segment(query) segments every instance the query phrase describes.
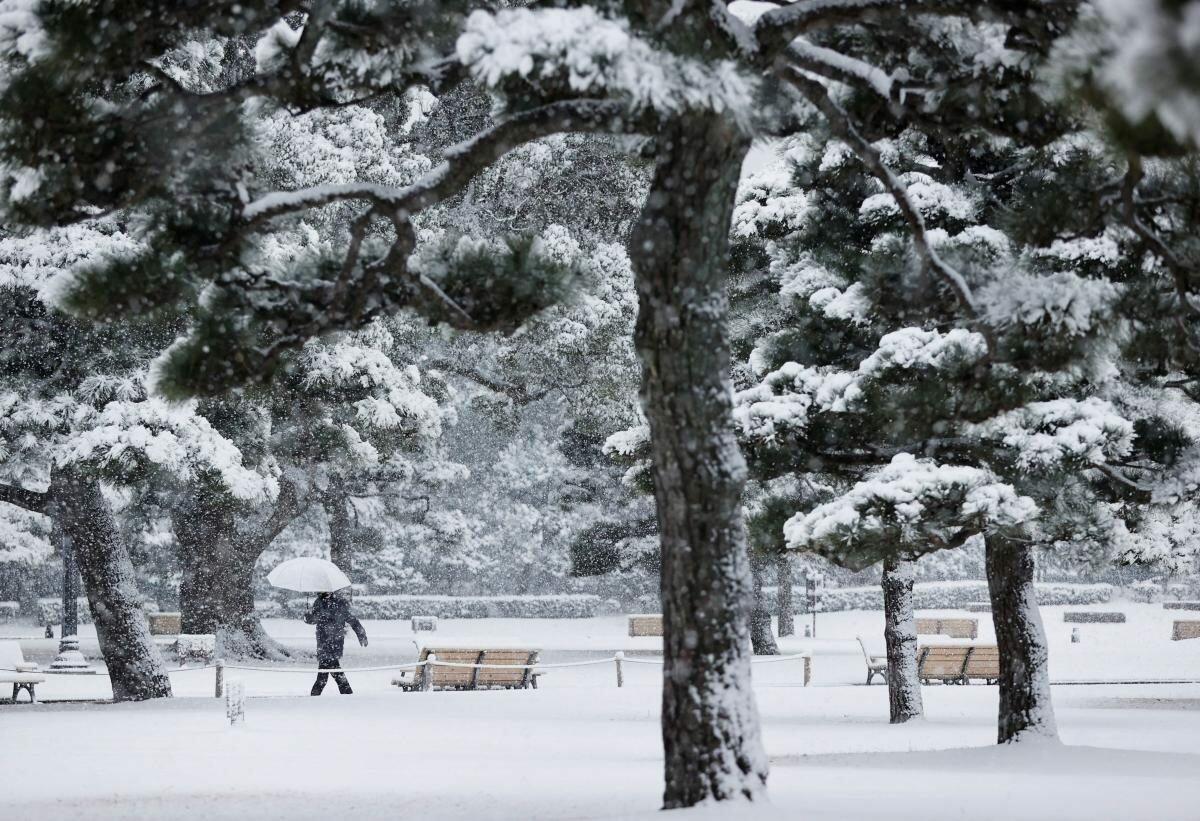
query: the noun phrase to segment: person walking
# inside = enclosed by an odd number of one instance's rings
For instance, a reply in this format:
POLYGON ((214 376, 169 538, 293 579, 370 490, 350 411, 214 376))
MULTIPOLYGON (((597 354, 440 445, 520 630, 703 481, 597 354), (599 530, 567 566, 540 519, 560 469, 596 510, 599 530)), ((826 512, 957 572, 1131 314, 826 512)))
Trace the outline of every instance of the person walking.
MULTIPOLYGON (((311 691, 313 697, 322 693, 330 674, 324 670, 336 670, 341 667, 341 657, 344 651, 345 632, 347 624, 354 630, 361 646, 366 647, 368 643, 367 635, 360 621, 351 614, 349 602, 340 592, 318 593, 311 609, 303 618, 306 623, 316 625, 316 632, 319 672, 311 691)), ((352 694, 350 683, 343 672, 333 672, 333 677, 341 694, 352 694)))

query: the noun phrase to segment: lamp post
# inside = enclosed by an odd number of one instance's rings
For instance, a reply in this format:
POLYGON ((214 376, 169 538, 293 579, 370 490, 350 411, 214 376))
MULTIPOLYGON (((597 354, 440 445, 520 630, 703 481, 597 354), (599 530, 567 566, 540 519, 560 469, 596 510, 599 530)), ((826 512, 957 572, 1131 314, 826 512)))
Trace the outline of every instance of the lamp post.
POLYGON ((55 673, 88 674, 95 674, 96 670, 91 667, 79 649, 78 630, 78 598, 80 590, 79 577, 71 537, 60 533, 59 544, 63 559, 62 620, 59 653, 48 668, 55 673))

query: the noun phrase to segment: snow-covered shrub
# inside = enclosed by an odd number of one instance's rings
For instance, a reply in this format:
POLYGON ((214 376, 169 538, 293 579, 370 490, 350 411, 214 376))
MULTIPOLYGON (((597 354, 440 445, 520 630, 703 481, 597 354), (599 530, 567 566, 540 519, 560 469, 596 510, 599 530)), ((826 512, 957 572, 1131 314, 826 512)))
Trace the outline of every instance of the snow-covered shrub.
MULTIPOLYGON (((914 588, 914 607, 919 610, 957 609, 971 603, 990 601, 987 583, 983 581, 917 583, 914 588)), ((1064 605, 1073 606, 1106 603, 1112 599, 1113 588, 1107 584, 1036 584, 1038 604, 1043 606, 1064 605)), ((825 589, 820 592, 816 612, 838 612, 852 610, 883 610, 882 590, 879 586, 825 589)), ((808 613, 807 597, 803 588, 797 587, 793 593, 796 613, 808 613)), ((768 589, 768 593, 773 595, 774 591, 768 589)))
POLYGON ((266 600, 256 600, 254 603, 255 612, 262 618, 281 618, 286 616, 284 605, 277 601, 268 599, 266 600))
MULTIPOLYGON (((551 595, 461 597, 430 595, 426 596, 384 595, 354 596, 353 611, 358 618, 385 620, 407 620, 420 615, 434 616, 443 619, 515 618, 589 618, 595 616, 603 600, 598 596, 587 594, 559 594, 551 595)), ((283 606, 284 614, 294 618, 302 616, 312 604, 311 598, 291 598, 283 606)))
MULTIPOLYGON (((37 600, 37 622, 38 626, 55 625, 63 624, 62 603, 61 598, 42 598, 37 600)), ((77 602, 78 610, 78 619, 80 624, 92 624, 92 615, 86 598, 80 597, 77 602)))
POLYGON ((1151 603, 1162 599, 1162 589, 1159 583, 1149 580, 1142 580, 1134 583, 1125 588, 1125 592, 1131 600, 1139 602, 1151 603))

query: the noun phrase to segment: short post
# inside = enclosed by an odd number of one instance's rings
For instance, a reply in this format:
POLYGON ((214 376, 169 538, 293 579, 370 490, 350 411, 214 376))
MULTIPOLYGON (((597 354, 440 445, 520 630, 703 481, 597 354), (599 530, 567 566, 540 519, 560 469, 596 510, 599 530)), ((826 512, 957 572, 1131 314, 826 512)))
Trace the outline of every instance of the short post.
POLYGON ((436 654, 430 653, 426 659, 425 665, 421 679, 421 685, 420 689, 423 691, 432 691, 433 669, 437 660, 436 654))
POLYGON ((1071 643, 1080 643, 1081 638, 1080 629, 1077 627, 1072 628, 1071 637, 1071 643))
POLYGON ((226 713, 231 726, 244 721, 245 693, 243 682, 239 679, 231 679, 226 694, 226 713))
POLYGON ((221 698, 224 694, 224 670, 225 662, 223 658, 219 658, 215 660, 215 698, 221 698))
POLYGON ((614 656, 614 660, 616 669, 616 677, 618 689, 619 688, 623 687, 623 665, 624 655, 623 651, 617 651, 614 656))
POLYGON ((811 679, 811 665, 812 659, 811 655, 805 655, 803 659, 804 670, 803 677, 803 683, 805 687, 809 686, 811 679))

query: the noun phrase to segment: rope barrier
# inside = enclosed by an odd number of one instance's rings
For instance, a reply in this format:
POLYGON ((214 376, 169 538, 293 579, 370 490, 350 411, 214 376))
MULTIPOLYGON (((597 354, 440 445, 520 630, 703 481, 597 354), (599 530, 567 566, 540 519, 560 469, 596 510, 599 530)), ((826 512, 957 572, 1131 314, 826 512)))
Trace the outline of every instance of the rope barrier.
MULTIPOLYGON (((352 673, 385 671, 390 670, 413 669, 425 666, 429 663, 423 661, 411 663, 357 668, 296 668, 252 666, 231 664, 223 664, 225 670, 236 670, 266 672, 299 673, 309 674, 322 673, 352 673)), ((181 669, 202 669, 200 668, 177 668, 181 669)))
MULTIPOLYGON (((334 673, 360 673, 416 669, 427 666, 470 669, 555 669, 610 664, 619 661, 641 664, 664 665, 664 659, 614 655, 607 657, 572 662, 521 664, 483 664, 425 660, 399 664, 353 668, 272 667, 224 663, 224 669, 273 673, 301 674, 334 673)), ((785 656, 761 657, 750 660, 752 664, 779 662, 811 658, 810 652, 785 656)), ((215 662, 198 666, 181 667, 167 670, 168 674, 203 671, 217 668, 215 662)), ((28 672, 39 675, 78 675, 70 672, 49 670, 21 671, 11 668, 0 667, 1 672, 28 672)))

